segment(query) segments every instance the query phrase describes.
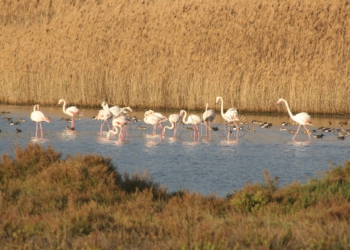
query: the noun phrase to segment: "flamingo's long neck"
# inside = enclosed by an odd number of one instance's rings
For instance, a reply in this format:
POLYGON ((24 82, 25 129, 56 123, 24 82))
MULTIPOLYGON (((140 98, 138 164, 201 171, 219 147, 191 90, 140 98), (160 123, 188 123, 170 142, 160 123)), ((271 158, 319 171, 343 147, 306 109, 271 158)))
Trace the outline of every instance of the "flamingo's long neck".
POLYGON ((221 102, 221 116, 224 117, 225 117, 223 110, 223 99, 220 97, 218 97, 221 102))
POLYGON ((165 126, 163 129, 163 133, 165 133, 165 130, 168 129, 173 129, 175 124, 175 122, 171 122, 171 126, 165 126))
POLYGON ((105 102, 103 102, 102 106, 104 110, 109 110, 109 105, 105 102))
POLYGON ((183 111, 184 115, 182 119, 182 120, 184 124, 188 124, 186 121, 187 112, 184 110, 183 111))
POLYGON ((66 109, 66 103, 67 102, 63 101, 63 106, 62 110, 63 108, 63 113, 67 114, 66 109))
POLYGON ((114 135, 118 134, 118 127, 114 127, 115 131, 113 130, 108 131, 107 136, 108 139, 110 137, 110 133, 113 133, 114 135))
POLYGON ((291 118, 295 116, 293 115, 286 100, 282 99, 282 100, 285 104, 288 112, 291 118))

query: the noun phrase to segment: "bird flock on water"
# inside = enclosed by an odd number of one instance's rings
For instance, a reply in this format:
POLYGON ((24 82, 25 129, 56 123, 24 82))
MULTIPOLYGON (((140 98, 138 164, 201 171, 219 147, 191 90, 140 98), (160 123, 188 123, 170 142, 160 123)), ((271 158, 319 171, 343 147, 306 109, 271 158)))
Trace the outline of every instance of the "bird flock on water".
MULTIPOLYGON (((173 130, 172 135, 175 139, 177 135, 178 126, 182 125, 191 125, 193 132, 193 136, 194 140, 201 138, 200 124, 205 126, 205 136, 210 138, 212 135, 212 131, 219 131, 218 127, 211 126, 216 116, 215 110, 209 108, 209 103, 206 103, 205 110, 201 116, 194 114, 188 114, 186 110, 182 110, 178 113, 172 114, 167 117, 158 112, 151 110, 145 111, 143 121, 146 126, 139 125, 136 129, 145 129, 149 126, 152 126, 152 136, 165 137, 166 130, 173 130), (157 127, 161 131, 157 136, 157 127), (164 123, 171 123, 165 126, 164 123)), ((119 136, 119 140, 127 139, 129 133, 128 128, 128 124, 138 119, 135 117, 131 117, 130 114, 133 110, 129 107, 109 106, 107 102, 103 101, 101 105, 102 109, 98 113, 93 119, 101 122, 99 131, 100 137, 103 137, 103 130, 106 125, 108 129, 105 137, 109 140, 112 136, 119 136), (111 120, 111 127, 109 122, 111 120)), ((291 120, 298 126, 296 130, 286 128, 292 124, 288 122, 281 122, 280 131, 287 131, 295 136, 291 137, 294 141, 302 126, 309 140, 313 137, 316 138, 323 138, 327 132, 338 132, 338 139, 344 140, 346 136, 350 135, 350 129, 333 129, 325 127, 320 127, 317 129, 309 129, 305 126, 313 126, 310 115, 306 112, 302 112, 295 115, 291 112, 288 102, 285 99, 281 98, 277 100, 277 104, 284 103, 291 120)), ((216 96, 215 103, 220 105, 220 113, 221 117, 224 121, 224 130, 229 141, 232 136, 236 141, 240 135, 240 131, 247 122, 238 112, 236 108, 232 107, 224 111, 224 102, 222 97, 216 96)), ((67 106, 65 99, 60 99, 57 105, 62 105, 62 112, 70 117, 60 119, 71 122, 71 126, 66 126, 66 130, 75 131, 75 120, 82 115, 81 111, 75 106, 67 106)), ((40 108, 39 103, 33 106, 30 118, 36 124, 35 131, 35 137, 38 138, 38 133, 40 129, 40 138, 44 137, 42 122, 50 123, 50 118, 44 115, 40 108)), ((253 120, 251 124, 258 124, 262 128, 270 128, 273 124, 260 121, 253 120)), ((9 121, 11 125, 18 125, 26 120, 18 118, 18 121, 12 121, 12 118, 4 117, 4 119, 9 121)), ((347 121, 339 122, 340 126, 348 125, 347 121)), ((255 132, 255 129, 249 129, 246 131, 255 132)), ((17 127, 16 132, 22 132, 17 127)), ((3 111, 0 115, 5 114, 3 111)), ((327 124, 331 125, 331 121, 327 124)))

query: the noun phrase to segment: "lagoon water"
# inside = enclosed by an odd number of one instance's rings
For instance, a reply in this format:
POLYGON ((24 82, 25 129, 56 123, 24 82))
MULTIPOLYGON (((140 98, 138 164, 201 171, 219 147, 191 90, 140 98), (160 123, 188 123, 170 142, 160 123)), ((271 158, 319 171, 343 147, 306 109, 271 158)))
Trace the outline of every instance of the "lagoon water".
MULTIPOLYGON (((193 130, 189 130, 187 125, 180 125, 176 138, 172 137, 173 131, 168 129, 164 138, 152 136, 152 126, 144 124, 142 120, 144 111, 131 113, 142 121, 131 123, 129 127, 129 137, 125 140, 121 140, 116 136, 106 139, 107 126, 101 139, 99 132, 101 122, 91 118, 98 114, 98 109, 82 109, 83 117, 76 121, 76 129, 73 133, 65 128, 71 123, 59 119, 63 117, 68 118, 62 111, 62 107, 41 107, 41 111, 47 116, 51 118, 51 123, 42 123, 44 132, 44 139, 35 139, 35 123, 30 120, 32 106, 7 106, 1 105, 0 111, 11 112, 0 115, 0 151, 1 155, 5 153, 12 155, 17 144, 23 147, 30 143, 38 143, 45 147, 51 145, 65 156, 70 155, 91 153, 110 157, 118 172, 133 174, 137 171, 141 174, 147 170, 147 177, 152 177, 154 181, 168 188, 168 192, 187 190, 205 195, 213 194, 222 197, 242 188, 246 182, 253 183, 264 183, 263 171, 267 170, 272 178, 278 176, 280 188, 295 181, 305 183, 311 178, 318 178, 320 173, 336 165, 340 165, 349 158, 350 136, 342 140, 337 139, 338 132, 322 133, 326 135, 321 139, 309 138, 301 130, 293 142, 293 135, 280 130, 282 121, 291 122, 289 116, 277 116, 245 115, 248 121, 244 129, 255 129, 255 132, 247 132, 236 140, 232 138, 228 141, 219 110, 212 126, 218 126, 219 131, 212 131, 212 138, 206 137, 204 125, 200 126, 201 136, 199 140, 193 140, 193 130), (257 120, 273 124, 271 128, 262 128, 256 124, 251 124, 252 120, 257 120), (19 125, 11 125, 4 117, 11 117, 14 122, 19 118, 27 120, 19 125), (138 129, 138 125, 147 127, 144 131, 138 129), (16 128, 22 131, 16 134, 16 128)), ((337 129, 349 127, 340 127, 339 122, 344 121, 345 117, 312 117, 314 126, 308 128, 313 129, 323 126, 337 129), (330 120, 333 125, 327 125, 330 120)), ((177 112, 161 112, 167 116, 177 112)), ((291 124, 288 129, 297 129, 296 125, 291 124)), ((196 113, 201 116, 201 111, 196 113)))

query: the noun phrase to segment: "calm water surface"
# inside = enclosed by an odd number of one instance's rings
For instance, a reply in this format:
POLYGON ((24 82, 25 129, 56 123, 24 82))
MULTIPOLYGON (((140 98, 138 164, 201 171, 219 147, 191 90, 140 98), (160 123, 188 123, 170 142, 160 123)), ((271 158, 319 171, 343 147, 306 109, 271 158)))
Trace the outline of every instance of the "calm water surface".
MULTIPOLYGON (((32 106, 0 106, 0 111, 7 111, 11 113, 0 115, 1 142, 0 147, 0 154, 11 153, 17 143, 23 147, 30 143, 39 143, 45 147, 51 145, 65 156, 69 155, 93 153, 110 157, 118 172, 132 174, 138 171, 142 173, 147 170, 147 177, 153 177, 154 181, 168 188, 169 192, 185 189, 205 195, 214 194, 223 197, 230 193, 243 187, 245 183, 264 182, 263 172, 266 168, 272 177, 279 176, 279 186, 282 187, 296 181, 303 183, 327 169, 334 164, 338 165, 349 159, 350 136, 344 140, 337 139, 337 132, 329 133, 321 132, 326 135, 321 140, 312 137, 310 141, 302 131, 297 135, 296 140, 292 141, 293 134, 280 130, 282 121, 291 122, 288 116, 271 116, 245 115, 249 122, 244 129, 255 129, 255 132, 248 132, 237 140, 232 139, 228 142, 219 110, 212 126, 218 126, 219 131, 212 131, 212 138, 205 137, 205 127, 201 125, 202 136, 199 141, 192 138, 193 131, 185 128, 188 126, 180 126, 176 138, 172 137, 173 131, 168 129, 164 138, 152 137, 152 127, 141 120, 130 125, 128 140, 121 141, 115 136, 109 140, 105 139, 107 129, 105 126, 104 139, 99 136, 100 121, 91 120, 98 113, 98 109, 82 109, 83 113, 82 119, 76 121, 76 132, 67 131, 66 127, 70 123, 60 120, 61 117, 69 118, 62 111, 62 107, 41 107, 41 111, 47 116, 51 118, 51 123, 43 123, 44 138, 40 140, 35 139, 35 123, 30 120, 32 106), (270 128, 262 128, 258 125, 250 123, 254 119, 274 124, 270 128), (19 118, 27 120, 19 125, 10 125, 4 117, 11 117, 15 122, 19 118), (144 130, 137 129, 138 125, 148 127, 144 130), (16 133, 16 128, 21 129, 21 133, 16 133)), ((346 119, 341 117, 312 117, 314 129, 322 126, 340 129, 338 123, 346 119), (333 125, 327 125, 330 120, 333 125)), ((142 119, 144 112, 132 112, 132 115, 142 119)), ((287 129, 296 129, 296 125, 292 125, 287 129)), ((167 116, 174 112, 162 112, 167 116)))

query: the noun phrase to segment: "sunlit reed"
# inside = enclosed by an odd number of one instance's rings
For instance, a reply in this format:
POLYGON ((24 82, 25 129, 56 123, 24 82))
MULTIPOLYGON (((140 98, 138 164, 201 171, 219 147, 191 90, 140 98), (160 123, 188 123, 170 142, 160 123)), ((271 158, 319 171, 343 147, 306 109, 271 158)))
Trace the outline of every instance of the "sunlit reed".
POLYGON ((67 102, 84 107, 100 105, 103 100, 115 105, 130 106, 134 108, 203 109, 208 101, 213 106, 216 96, 222 96, 229 107, 234 106, 245 112, 285 112, 275 104, 279 97, 286 99, 295 112, 306 111, 312 114, 349 114, 350 101, 348 97, 350 93, 350 32, 350 4, 343 0, 304 0, 254 0, 250 1, 240 0, 227 1, 197 0, 180 1, 166 0, 129 0, 44 1, 25 0, 21 1, 0 1, 0 103, 55 105, 60 98, 64 98, 67 102))

